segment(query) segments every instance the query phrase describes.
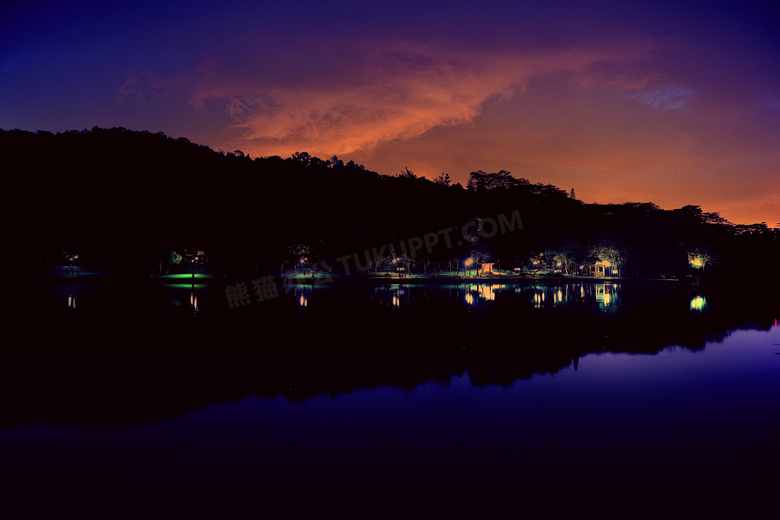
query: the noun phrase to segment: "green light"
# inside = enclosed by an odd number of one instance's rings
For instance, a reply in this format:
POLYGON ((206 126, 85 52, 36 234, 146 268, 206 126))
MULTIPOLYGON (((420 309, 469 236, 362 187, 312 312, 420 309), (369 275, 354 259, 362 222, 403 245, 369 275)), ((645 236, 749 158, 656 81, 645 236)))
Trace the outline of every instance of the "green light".
POLYGON ((691 300, 690 305, 690 311, 701 311, 705 308, 706 304, 706 299, 701 296, 696 296, 691 300))
MULTIPOLYGON (((166 279, 192 279, 194 274, 190 273, 185 274, 173 274, 163 275, 159 278, 166 279)), ((207 279, 214 278, 214 276, 207 274, 195 273, 194 278, 207 279)))
POLYGON ((166 284, 163 286, 169 288, 182 289, 202 289, 208 286, 205 284, 186 284, 180 283, 178 284, 166 284))

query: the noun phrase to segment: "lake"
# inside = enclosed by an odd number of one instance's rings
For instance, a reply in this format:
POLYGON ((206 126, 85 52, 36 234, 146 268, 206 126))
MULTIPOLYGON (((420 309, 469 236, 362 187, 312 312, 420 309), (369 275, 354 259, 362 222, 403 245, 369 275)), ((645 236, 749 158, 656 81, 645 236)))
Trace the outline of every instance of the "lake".
POLYGON ((760 287, 721 289, 672 282, 465 284, 336 284, 279 286, 259 302, 249 282, 250 301, 231 309, 222 284, 105 283, 14 284, 3 299, 4 330, 0 416, 0 510, 5 518, 76 512, 103 518, 182 515, 295 517, 321 515, 360 518, 466 516, 558 516, 587 513, 618 517, 682 516, 729 512, 745 515, 771 502, 780 483, 780 304, 774 293, 760 287))

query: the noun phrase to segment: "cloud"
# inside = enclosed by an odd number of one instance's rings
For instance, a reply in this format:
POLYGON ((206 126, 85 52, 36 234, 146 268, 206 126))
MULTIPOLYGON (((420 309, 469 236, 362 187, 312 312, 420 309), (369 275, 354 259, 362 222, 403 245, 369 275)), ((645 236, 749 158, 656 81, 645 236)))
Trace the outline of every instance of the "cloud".
POLYGON ((530 79, 563 74, 586 88, 595 83, 613 88, 620 83, 631 89, 643 84, 635 70, 627 80, 619 65, 639 62, 647 54, 648 42, 642 41, 633 45, 542 49, 533 52, 512 50, 484 52, 411 42, 344 44, 331 41, 319 46, 310 41, 299 44, 309 52, 287 48, 274 52, 264 44, 213 51, 189 71, 170 75, 144 70, 128 74, 119 91, 120 97, 134 98, 143 103, 147 96, 183 96, 195 110, 219 108, 231 118, 233 125, 225 135, 241 135, 241 139, 224 145, 240 147, 254 155, 287 154, 303 150, 324 156, 370 150, 383 143, 419 137, 434 128, 470 124, 482 111, 487 100, 512 98, 525 91, 530 79))
POLYGON ((685 107, 692 99, 694 91, 683 87, 667 85, 658 89, 642 91, 628 94, 629 98, 637 100, 655 109, 666 110, 676 110, 685 107))
POLYGON ((122 88, 123 95, 140 96, 153 93, 163 95, 172 91, 186 91, 190 105, 197 109, 217 105, 222 106, 234 122, 233 131, 240 130, 243 139, 235 144, 256 155, 277 154, 284 155, 303 150, 324 156, 370 150, 383 143, 417 137, 437 127, 469 124, 480 114, 486 101, 511 98, 524 91, 530 79, 557 74, 586 77, 594 64, 631 62, 643 53, 612 48, 538 50, 534 53, 457 51, 429 45, 405 43, 354 45, 342 51, 332 46, 293 62, 284 56, 259 53, 255 56, 212 55, 187 74, 160 78, 150 73, 130 75, 122 88))
POLYGON ((766 107, 774 109, 780 109, 780 98, 765 98, 758 101, 760 106, 766 107))

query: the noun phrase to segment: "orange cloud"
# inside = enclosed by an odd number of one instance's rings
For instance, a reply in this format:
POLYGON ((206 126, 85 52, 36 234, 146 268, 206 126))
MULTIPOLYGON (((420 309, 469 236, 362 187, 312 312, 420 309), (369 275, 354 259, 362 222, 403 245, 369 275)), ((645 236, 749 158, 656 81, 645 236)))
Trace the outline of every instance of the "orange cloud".
POLYGON ((469 124, 480 114, 486 101, 510 98, 523 91, 530 78, 556 74, 586 74, 588 69, 598 63, 635 60, 647 50, 642 46, 628 46, 632 51, 622 48, 546 50, 531 54, 450 51, 432 46, 396 43, 389 45, 368 45, 358 48, 355 65, 338 70, 342 77, 325 76, 279 85, 265 81, 262 72, 236 77, 220 69, 218 57, 202 63, 194 77, 182 82, 191 85, 190 103, 199 109, 211 102, 223 102, 243 138, 229 145, 257 155, 286 155, 303 150, 325 157, 371 150, 384 143, 418 137, 434 128, 469 124))
POLYGON ((750 106, 732 106, 714 110, 710 103, 700 101, 697 89, 685 94, 685 104, 676 108, 644 102, 631 96, 638 91, 662 91, 663 83, 653 77, 642 87, 629 82, 622 86, 588 76, 587 88, 581 86, 582 73, 530 80, 523 94, 510 99, 487 101, 468 127, 438 127, 415 139, 381 145, 371 152, 357 154, 354 159, 385 172, 394 173, 406 166, 431 178, 446 170, 456 182, 465 183, 469 172, 477 170, 494 171, 504 169, 535 182, 551 183, 565 189, 575 188, 578 197, 589 202, 653 202, 670 209, 689 204, 701 205, 706 211, 717 211, 736 224, 780 220, 774 200, 780 200, 780 179, 777 174, 780 145, 763 119, 755 117, 750 106))
POLYGON ((417 173, 433 177, 446 170, 456 182, 466 182, 469 171, 506 169, 533 182, 551 183, 567 189, 573 186, 581 199, 596 202, 652 201, 668 209, 694 203, 738 223, 767 220, 766 212, 776 212, 776 205, 763 196, 780 192, 775 169, 778 158, 775 97, 764 95, 751 101, 749 92, 736 99, 723 93, 723 82, 713 82, 659 66, 657 44, 647 39, 626 37, 620 44, 544 48, 482 52, 403 42, 341 46, 331 42, 322 50, 298 59, 265 51, 255 59, 214 52, 185 75, 161 77, 146 73, 127 80, 124 95, 183 96, 193 108, 221 112, 230 120, 231 127, 206 131, 211 147, 242 150, 254 156, 282 155, 305 151, 326 159, 335 153, 383 173, 396 173, 407 166, 417 173))

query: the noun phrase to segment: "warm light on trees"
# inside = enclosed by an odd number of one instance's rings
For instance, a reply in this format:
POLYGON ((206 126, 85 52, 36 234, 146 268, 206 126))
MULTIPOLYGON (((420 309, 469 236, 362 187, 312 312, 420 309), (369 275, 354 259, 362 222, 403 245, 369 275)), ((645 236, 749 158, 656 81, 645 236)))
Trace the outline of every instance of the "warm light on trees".
POLYGON ((591 255, 603 262, 607 263, 610 268, 611 266, 612 276, 619 276, 622 271, 625 264, 627 255, 625 251, 611 243, 604 243, 594 246, 591 250, 591 255))
POLYGON ((708 263, 712 262, 712 257, 710 253, 705 250, 701 249, 696 249, 688 253, 688 262, 690 266, 703 271, 708 263))
POLYGON ((293 266, 295 276, 298 276, 298 266, 302 267, 306 265, 309 260, 312 251, 310 246, 306 244, 298 242, 295 242, 287 247, 286 251, 289 257, 290 264, 293 266))

